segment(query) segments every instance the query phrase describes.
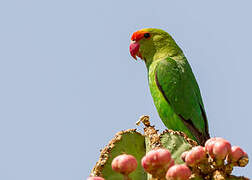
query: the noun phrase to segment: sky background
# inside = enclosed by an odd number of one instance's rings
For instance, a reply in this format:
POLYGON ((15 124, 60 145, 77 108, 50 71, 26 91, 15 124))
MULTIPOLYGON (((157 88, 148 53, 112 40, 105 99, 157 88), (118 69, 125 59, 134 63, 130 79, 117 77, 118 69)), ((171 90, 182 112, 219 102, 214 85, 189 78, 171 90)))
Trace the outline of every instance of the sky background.
MULTIPOLYGON (((252 14, 251 8, 252 2, 248 0, 235 1, 229 0, 214 0, 210 1, 194 0, 139 1, 133 0, 122 1, 48 0, 39 1, 27 0, 0 1, 0 180, 85 180, 98 159, 100 150, 106 145, 116 132, 124 129, 135 128, 135 123, 141 115, 146 114, 151 116, 151 123, 156 125, 158 129, 165 129, 158 116, 150 94, 147 82, 147 72, 144 64, 141 60, 136 61, 130 56, 129 51, 130 36, 136 30, 147 27, 162 28, 171 34, 183 50, 191 65, 200 87, 208 117, 211 135, 223 137, 231 141, 233 145, 239 145, 251 156, 252 149, 251 136, 252 62, 251 52, 252 30, 251 20, 252 14)), ((244 175, 252 178, 251 163, 245 168, 236 168, 235 175, 244 175)))

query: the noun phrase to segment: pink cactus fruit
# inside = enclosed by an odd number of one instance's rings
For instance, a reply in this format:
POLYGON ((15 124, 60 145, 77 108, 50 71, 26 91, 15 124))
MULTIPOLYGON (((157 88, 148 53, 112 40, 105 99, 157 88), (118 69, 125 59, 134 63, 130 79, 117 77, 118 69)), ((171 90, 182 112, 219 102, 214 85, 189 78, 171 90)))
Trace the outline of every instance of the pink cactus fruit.
POLYGON ((247 157, 247 154, 238 146, 232 146, 231 151, 228 157, 228 158, 231 162, 235 162, 242 158, 243 157, 247 157))
POLYGON ((216 158, 221 159, 224 158, 220 156, 226 156, 231 150, 231 145, 228 141, 224 139, 219 137, 214 137, 216 138, 211 138, 206 141, 205 145, 205 149, 212 158, 216 158), (224 147, 226 148, 223 149, 221 148, 224 147), (216 157, 216 153, 217 155, 219 157, 216 157), (221 145, 222 147, 220 147, 221 145), (214 150, 215 148, 215 152, 214 150))
POLYGON ((171 156, 170 152, 166 149, 158 148, 160 149, 155 149, 150 151, 143 157, 141 163, 142 161, 142 166, 146 172, 153 174, 153 171, 156 171, 156 169, 162 169, 166 172, 170 165, 174 164, 174 162, 171 158, 171 156))
POLYGON ((175 165, 170 168, 169 169, 166 174, 166 179, 169 180, 188 180, 191 175, 191 172, 189 168, 185 165, 175 165))
POLYGON ((213 154, 213 146, 216 140, 216 138, 211 138, 209 139, 205 142, 205 148, 207 152, 208 152, 211 157, 215 156, 213 154))
POLYGON ((88 177, 87 180, 106 180, 104 178, 100 177, 88 177))
POLYGON ((114 158, 111 165, 113 170, 122 174, 127 175, 134 171, 135 169, 136 171, 137 165, 137 161, 135 157, 131 155, 123 154, 121 155, 120 155, 114 158))
POLYGON ((231 144, 226 140, 222 138, 216 138, 215 142, 213 146, 213 154, 216 159, 220 160, 224 160, 226 157, 231 151, 231 144))
POLYGON ((181 158, 185 163, 185 160, 186 156, 189 151, 186 151, 181 154, 181 158))
POLYGON ((201 146, 198 146, 194 147, 186 154, 185 161, 187 165, 192 167, 196 165, 205 159, 206 159, 206 154, 205 149, 201 146))

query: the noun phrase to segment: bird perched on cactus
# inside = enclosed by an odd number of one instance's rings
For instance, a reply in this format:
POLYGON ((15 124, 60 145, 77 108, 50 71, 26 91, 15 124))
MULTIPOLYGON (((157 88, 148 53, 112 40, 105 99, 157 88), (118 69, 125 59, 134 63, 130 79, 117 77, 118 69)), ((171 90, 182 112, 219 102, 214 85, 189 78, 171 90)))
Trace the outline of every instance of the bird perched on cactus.
POLYGON ((208 124, 206 114, 200 92, 199 88, 191 68, 187 60, 182 51, 171 36, 166 32, 160 29, 146 28, 134 32, 131 38, 130 51, 131 55, 134 59, 141 58, 145 63, 148 71, 148 75, 150 90, 156 107, 160 117, 165 125, 170 129, 181 131, 188 135, 192 139, 196 140, 199 144, 203 145, 208 138, 209 140, 208 124))

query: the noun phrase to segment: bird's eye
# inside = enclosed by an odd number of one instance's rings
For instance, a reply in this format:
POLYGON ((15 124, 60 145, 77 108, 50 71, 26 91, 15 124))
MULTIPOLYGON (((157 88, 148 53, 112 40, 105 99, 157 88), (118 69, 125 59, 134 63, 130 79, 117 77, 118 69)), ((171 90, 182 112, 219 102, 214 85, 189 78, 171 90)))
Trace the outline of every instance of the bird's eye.
POLYGON ((144 36, 145 38, 149 38, 150 37, 150 33, 145 33, 144 36))

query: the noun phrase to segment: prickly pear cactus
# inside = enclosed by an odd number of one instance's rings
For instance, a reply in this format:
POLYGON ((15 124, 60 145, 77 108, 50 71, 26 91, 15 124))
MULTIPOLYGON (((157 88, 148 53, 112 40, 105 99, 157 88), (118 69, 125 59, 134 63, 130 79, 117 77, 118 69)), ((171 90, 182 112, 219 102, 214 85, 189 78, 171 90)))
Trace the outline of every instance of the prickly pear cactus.
POLYGON ((132 155, 137 159, 138 164, 139 164, 137 168, 129 177, 133 179, 146 180, 146 176, 147 176, 142 167, 140 166, 142 157, 145 155, 145 140, 144 136, 139 133, 134 129, 130 129, 128 130, 119 132, 116 135, 102 151, 99 160, 96 164, 91 173, 91 176, 101 176, 105 178, 107 180, 114 180, 123 179, 123 176, 119 173, 116 172, 112 170, 111 165, 112 160, 117 156, 124 153, 132 155))
POLYGON ((111 165, 112 160, 117 156, 121 154, 128 154, 132 155, 137 159, 138 165, 137 170, 130 174, 129 177, 134 180, 143 180, 150 179, 150 175, 147 179, 147 174, 143 169, 141 165, 141 160, 144 155, 150 150, 157 147, 164 147, 168 149, 172 152, 172 156, 175 160, 176 163, 182 163, 180 156, 182 152, 191 149, 196 143, 192 140, 188 139, 183 133, 177 132, 170 130, 164 131, 161 135, 155 130, 154 126, 150 126, 149 120, 149 116, 143 116, 140 120, 145 126, 144 130, 145 134, 143 135, 136 131, 136 129, 131 129, 117 133, 116 135, 102 151, 99 160, 96 164, 91 173, 91 176, 99 176, 103 177, 107 180, 123 179, 122 175, 112 170, 111 165))
POLYGON ((243 167, 247 165, 249 160, 247 154, 238 146, 233 146, 226 140, 222 138, 211 138, 206 142, 205 147, 200 146, 194 141, 188 138, 184 133, 170 130, 166 130, 160 134, 158 132, 155 127, 150 125, 149 116, 142 116, 136 125, 144 124, 144 135, 136 131, 136 129, 131 129, 117 133, 116 135, 102 151, 99 159, 92 171, 88 180, 96 180, 97 175, 99 179, 114 180, 118 180, 122 179, 127 180, 163 180, 167 179, 200 180, 247 180, 249 179, 242 176, 235 176, 231 175, 234 166, 243 167), (175 177, 175 174, 179 175, 180 172, 180 177, 175 177))

